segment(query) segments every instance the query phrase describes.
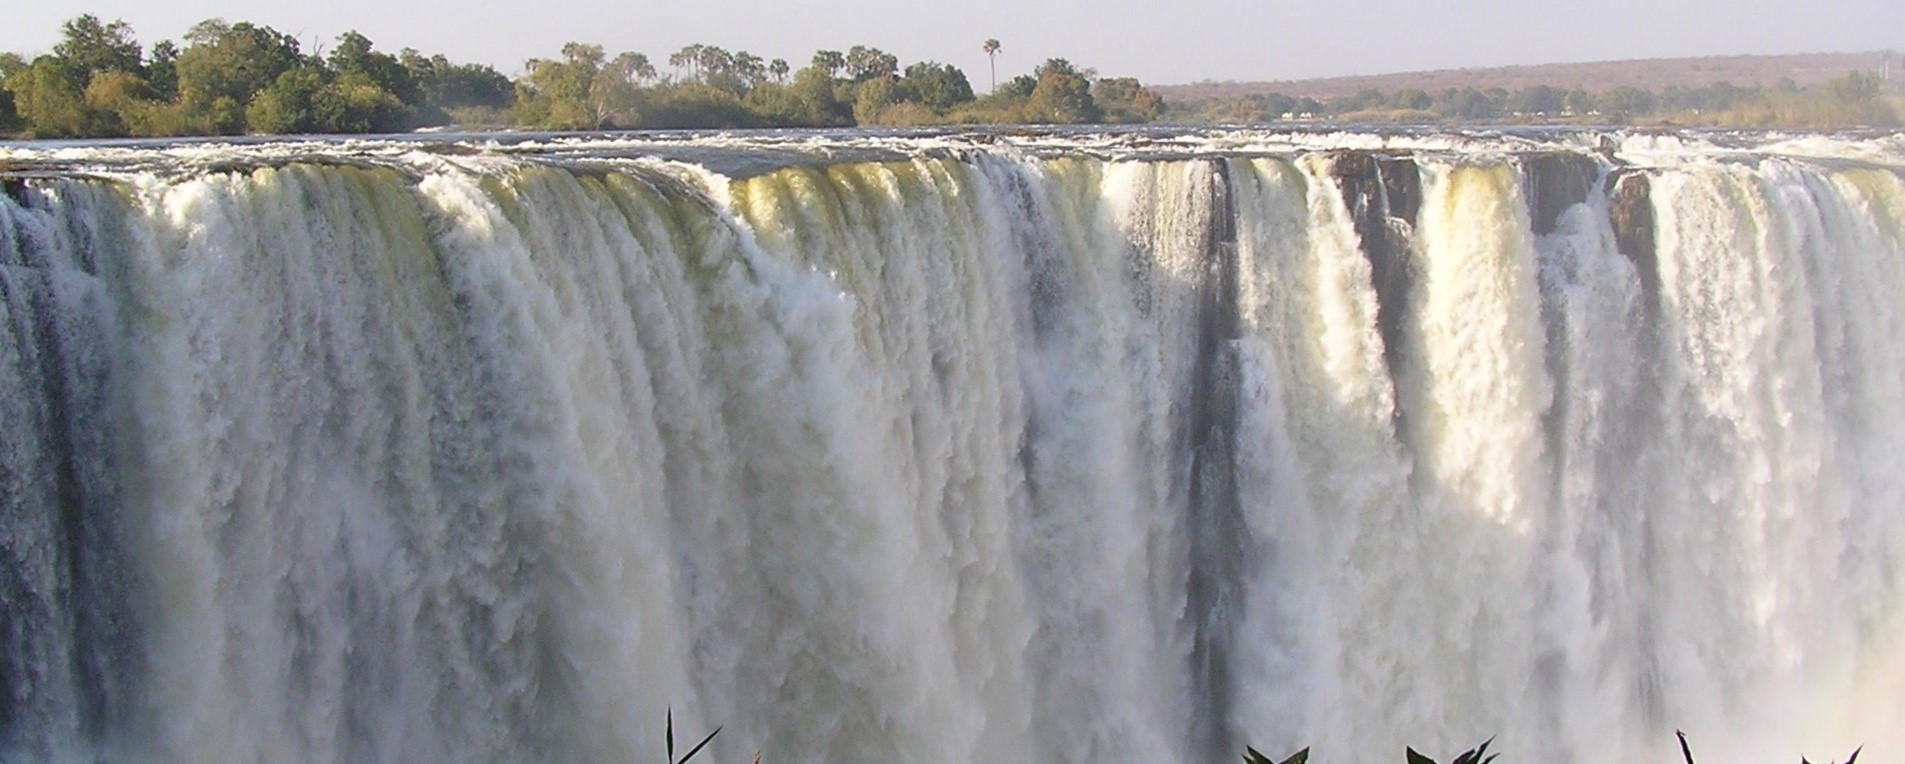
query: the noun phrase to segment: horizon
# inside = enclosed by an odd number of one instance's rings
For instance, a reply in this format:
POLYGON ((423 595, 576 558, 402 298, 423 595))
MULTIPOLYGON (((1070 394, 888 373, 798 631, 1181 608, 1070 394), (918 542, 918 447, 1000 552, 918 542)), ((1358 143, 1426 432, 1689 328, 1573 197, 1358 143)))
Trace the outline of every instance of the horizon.
POLYGON ((1665 9, 1636 0, 1614 0, 1598 8, 1558 14, 1535 8, 1496 9, 1484 0, 1457 0, 1442 10, 1387 2, 1377 6, 1342 9, 1248 7, 1239 0, 1220 0, 1188 8, 1157 9, 1124 0, 1088 7, 1080 0, 1049 0, 1031 5, 984 0, 939 18, 908 16, 868 0, 819 0, 819 4, 767 4, 730 0, 683 7, 645 9, 556 0, 531 17, 504 13, 483 2, 457 7, 432 2, 392 10, 363 0, 314 4, 188 0, 158 4, 111 0, 95 3, 32 5, 16 10, 0 33, 0 50, 31 57, 51 51, 65 21, 85 13, 128 23, 145 49, 162 39, 178 40, 193 23, 215 17, 264 25, 297 37, 306 52, 329 48, 344 31, 359 31, 388 53, 408 47, 461 62, 487 64, 514 78, 529 58, 555 58, 566 41, 602 45, 608 52, 637 51, 663 65, 669 54, 689 44, 708 44, 804 66, 815 50, 865 45, 882 49, 905 62, 934 61, 956 65, 982 90, 990 83, 983 39, 1000 39, 999 79, 1027 72, 1048 58, 1063 58, 1107 76, 1134 76, 1151 85, 1185 85, 1206 82, 1268 82, 1435 71, 1673 58, 1877 52, 1905 47, 1905 4, 1868 0, 1825 0, 1803 14, 1787 13, 1775 0, 1722 4, 1716 0, 1693 0, 1665 9), (1643 28, 1617 29, 1608 21, 1645 16, 1655 22, 1643 28), (1252 37, 1262 24, 1301 32, 1252 37), (425 22, 456 13, 467 20, 456 25, 425 22), (1345 35, 1364 42, 1346 56, 1345 35), (1727 24, 1699 24, 1716 17, 1727 24))

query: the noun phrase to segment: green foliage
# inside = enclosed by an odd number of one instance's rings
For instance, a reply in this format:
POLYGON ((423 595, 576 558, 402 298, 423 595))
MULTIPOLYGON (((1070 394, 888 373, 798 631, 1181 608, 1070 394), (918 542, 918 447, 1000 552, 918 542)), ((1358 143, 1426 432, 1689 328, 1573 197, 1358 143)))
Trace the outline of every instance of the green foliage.
POLYGON ((942 112, 958 104, 974 100, 974 93, 963 72, 951 65, 932 62, 920 62, 908 66, 897 88, 899 100, 915 102, 942 112))
POLYGON ((51 56, 42 56, 26 68, 16 72, 5 80, 5 88, 11 95, 18 117, 25 122, 29 134, 38 138, 61 138, 86 136, 92 121, 87 116, 83 93, 74 83, 74 77, 64 62, 51 56))
POLYGON ((1028 75, 1019 75, 1009 80, 1003 85, 995 88, 994 95, 1006 98, 1029 98, 1038 85, 1038 79, 1028 75))
POLYGON ((300 67, 282 73, 273 84, 260 92, 247 108, 245 114, 247 125, 253 130, 266 133, 306 133, 323 131, 314 106, 319 93, 325 86, 323 72, 313 67, 300 67))
POLYGON ((1092 84, 1092 93, 1095 101, 1102 110, 1105 121, 1115 123, 1141 123, 1154 121, 1164 113, 1165 105, 1163 99, 1134 78, 1101 78, 1092 84))
POLYGON ((106 25, 93 15, 85 14, 65 22, 62 27, 61 41, 55 45, 52 55, 65 62, 67 72, 76 79, 75 85, 84 88, 95 74, 106 72, 140 73, 142 56, 130 25, 118 20, 106 25))
MULTIPOLYGON (((663 77, 645 54, 627 51, 610 58, 599 44, 568 43, 559 58, 530 60, 515 81, 486 66, 461 64, 406 48, 396 55, 380 52, 369 38, 356 31, 342 33, 324 57, 303 54, 296 39, 266 26, 210 18, 191 27, 178 44, 159 40, 145 57, 129 26, 88 15, 67 22, 55 52, 31 62, 0 52, 0 130, 41 137, 395 131, 454 119, 486 126, 510 125, 551 130, 621 128, 817 127, 992 122, 1134 122, 1155 119, 1165 111, 1162 99, 1130 77, 1099 80, 1093 72, 1053 58, 979 101, 965 73, 953 65, 927 61, 901 67, 898 58, 870 45, 815 52, 811 65, 794 72, 788 62, 697 42, 668 56, 677 76, 663 77)), ((989 39, 982 48, 994 64, 1001 46, 989 39)))
POLYGON ((1025 105, 1024 119, 1036 123, 1071 124, 1097 122, 1102 114, 1091 94, 1089 80, 1064 59, 1050 59, 1036 70, 1037 81, 1025 105))
POLYGON ((170 40, 162 40, 152 46, 150 56, 145 65, 146 81, 152 89, 155 98, 165 101, 176 100, 178 93, 178 80, 176 66, 179 50, 170 40))
POLYGON ((212 19, 194 26, 186 37, 193 44, 179 54, 176 65, 180 98, 189 112, 206 117, 204 124, 212 133, 238 133, 245 129, 242 109, 260 92, 273 85, 282 74, 307 64, 295 39, 272 29, 243 22, 228 25, 222 19, 212 19))
POLYGON ((374 51, 372 41, 357 32, 351 31, 339 36, 337 43, 326 62, 333 73, 340 76, 358 76, 406 104, 420 104, 424 102, 424 94, 410 70, 398 57, 374 51))
MULTIPOLYGON (((514 101, 515 87, 510 80, 489 66, 474 64, 454 64, 441 54, 425 57, 413 49, 403 49, 398 58, 422 93, 423 101, 418 105, 427 109, 444 111, 473 107, 507 109, 514 101)), ((647 77, 653 78, 653 69, 650 65, 647 77)))
POLYGON ((845 56, 841 52, 832 50, 818 50, 814 55, 811 62, 812 67, 821 71, 829 78, 836 77, 841 70, 846 66, 845 56))
POLYGON ((847 78, 857 82, 863 82, 871 79, 895 77, 898 71, 898 61, 896 57, 879 49, 857 45, 851 47, 847 53, 844 60, 847 78))
POLYGON ((703 83, 692 82, 657 88, 651 98, 648 112, 639 126, 650 128, 745 128, 762 126, 757 116, 746 108, 742 101, 732 93, 703 83))

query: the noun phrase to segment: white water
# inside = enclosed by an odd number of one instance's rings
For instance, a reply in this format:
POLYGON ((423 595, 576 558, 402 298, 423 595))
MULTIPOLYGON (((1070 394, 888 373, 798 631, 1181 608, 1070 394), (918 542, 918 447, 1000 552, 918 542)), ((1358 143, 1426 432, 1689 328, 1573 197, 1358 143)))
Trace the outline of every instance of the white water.
POLYGON ((1323 137, 1220 136, 1185 146, 1261 150, 1235 159, 1146 158, 1089 138, 973 148, 948 140, 752 146, 707 140, 719 163, 766 151, 882 150, 905 159, 788 167, 738 181, 611 143, 444 158, 397 146, 9 152, 17 160, 79 163, 100 177, 39 178, 0 208, 0 668, 0 758, 45 761, 621 762, 660 756, 664 713, 675 709, 679 744, 721 724, 711 760, 809 762, 1195 762, 1312 746, 1319 761, 1393 761, 1407 744, 1441 758, 1495 735, 1506 761, 1674 760, 1674 728, 1687 730, 1702 761, 1754 762, 1905 751, 1905 346, 1905 182, 1881 145, 1798 143, 1791 155, 1626 140, 1651 180, 1659 294, 1617 244, 1601 183, 1537 235, 1515 141, 1344 138, 1339 144, 1418 152, 1421 211, 1397 221, 1414 274, 1388 350, 1370 262, 1323 137), (316 156, 350 161, 233 170, 208 163, 316 156))

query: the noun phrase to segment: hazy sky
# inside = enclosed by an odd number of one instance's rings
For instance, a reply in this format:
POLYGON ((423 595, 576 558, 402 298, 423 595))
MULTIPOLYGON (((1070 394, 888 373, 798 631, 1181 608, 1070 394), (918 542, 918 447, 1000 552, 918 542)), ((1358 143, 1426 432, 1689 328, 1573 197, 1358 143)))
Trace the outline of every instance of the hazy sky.
POLYGON ((143 43, 180 36, 193 22, 212 17, 252 21, 328 46, 343 30, 356 29, 390 52, 409 46, 457 60, 487 63, 514 77, 528 57, 554 57, 566 41, 596 42, 610 51, 644 51, 661 66, 669 53, 689 43, 705 43, 804 65, 815 49, 870 44, 909 62, 931 59, 958 65, 982 91, 988 78, 982 40, 1001 39, 1000 79, 1024 72, 1047 57, 1065 57, 1080 66, 1166 85, 1201 80, 1264 80, 1461 67, 1672 56, 1905 49, 1905 0, 1574 0, 1565 2, 1473 0, 971 0, 931 3, 864 0, 530 0, 300 0, 15 0, 0 16, 0 50, 36 55, 54 45, 62 21, 85 12, 130 23, 143 43))

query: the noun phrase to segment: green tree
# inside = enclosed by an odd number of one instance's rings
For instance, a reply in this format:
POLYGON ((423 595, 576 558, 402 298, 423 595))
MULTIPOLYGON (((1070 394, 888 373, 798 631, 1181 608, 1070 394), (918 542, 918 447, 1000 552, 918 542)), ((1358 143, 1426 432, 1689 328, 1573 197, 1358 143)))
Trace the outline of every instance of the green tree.
POLYGON ((1018 99, 1029 98, 1035 90, 1039 82, 1038 78, 1030 75, 1019 75, 1008 81, 1002 86, 995 88, 994 95, 1009 99, 1018 99))
POLYGON ((1029 97, 1026 107, 1026 118, 1036 123, 1087 123, 1099 121, 1101 113, 1090 92, 1090 81, 1067 60, 1060 58, 1049 59, 1035 70, 1036 84, 1029 97))
POLYGON ((39 138, 79 137, 86 134, 88 122, 82 91, 73 84, 74 77, 63 60, 52 56, 40 56, 31 65, 6 78, 5 88, 11 94, 15 111, 30 135, 39 138))
POLYGON ((1567 93, 1557 88, 1545 85, 1537 85, 1515 92, 1507 99, 1506 108, 1509 112, 1524 115, 1558 115, 1564 111, 1567 93))
POLYGON ((1609 115, 1624 119, 1629 119, 1651 113, 1654 108, 1654 96, 1650 92, 1629 86, 1620 86, 1609 91, 1599 99, 1601 109, 1609 115))
POLYGON ((155 98, 165 101, 177 100, 178 95, 178 81, 176 67, 179 50, 175 44, 169 40, 161 40, 153 45, 145 66, 146 80, 153 91, 155 98))
POLYGON ((698 80, 700 76, 700 68, 703 57, 703 52, 706 46, 699 44, 689 44, 670 55, 668 62, 670 66, 678 70, 685 66, 690 69, 689 78, 698 80))
POLYGON ((326 62, 335 75, 358 75, 394 96, 404 104, 419 107, 426 104, 426 97, 411 72, 398 57, 374 51, 372 41, 355 31, 349 31, 339 36, 326 62))
POLYGON ((414 111, 394 95, 360 72, 342 74, 319 90, 314 101, 315 129, 321 132, 351 134, 394 132, 406 128, 412 120, 414 111))
POLYGON ((1092 90, 1095 101, 1107 119, 1114 122, 1137 123, 1153 121, 1162 115, 1164 108, 1163 99, 1134 78, 1101 78, 1093 83, 1092 90))
POLYGON ((790 64, 784 59, 776 58, 769 63, 767 69, 769 75, 778 83, 785 83, 790 72, 790 64))
POLYGON ((274 134, 310 133, 325 131, 315 107, 318 96, 326 85, 324 73, 316 67, 303 66, 282 72, 271 85, 259 92, 246 109, 245 117, 248 128, 254 132, 274 134))
POLYGON ((879 77, 862 81, 857 87, 853 110, 854 121, 860 125, 878 125, 881 112, 897 100, 894 80, 887 77, 879 77))
POLYGON ((220 133, 238 133, 245 129, 244 110, 255 95, 274 84, 282 73, 308 64, 294 38, 271 29, 244 22, 229 25, 220 18, 196 24, 186 35, 192 45, 179 54, 176 66, 180 101, 191 118, 200 123, 205 131, 220 133))
POLYGON ((83 89, 95 74, 114 71, 138 74, 143 72, 141 49, 134 37, 131 27, 122 21, 116 20, 109 24, 102 23, 96 16, 85 14, 63 23, 61 41, 54 46, 53 55, 65 61, 69 75, 77 78, 75 85, 83 89))
POLYGON ((644 93, 638 82, 655 78, 655 70, 644 54, 630 52, 623 52, 602 67, 590 84, 588 100, 598 124, 622 127, 639 126, 645 103, 644 93))
POLYGON ((834 85, 833 77, 829 70, 818 63, 797 71, 789 90, 800 105, 801 115, 801 124, 814 127, 832 126, 850 124, 851 116, 851 106, 840 99, 834 85))
POLYGON ((845 66, 848 78, 856 82, 862 82, 877 78, 892 78, 898 73, 898 61, 896 57, 876 48, 855 45, 851 47, 845 57, 845 66))
POLYGON ((818 50, 814 55, 811 62, 812 67, 821 71, 829 78, 835 78, 846 65, 845 55, 838 51, 830 50, 818 50))
POLYGON ((1399 90, 1390 97, 1389 103, 1394 107, 1400 109, 1421 111, 1430 109, 1434 104, 1434 98, 1422 88, 1399 90))
POLYGON ((591 129, 599 126, 594 109, 589 102, 590 93, 605 56, 600 46, 569 43, 563 47, 564 60, 535 59, 529 62, 527 75, 517 81, 516 116, 518 122, 527 126, 558 130, 591 129))
POLYGON ((7 80, 17 73, 26 69, 28 65, 20 55, 9 52, 0 52, 0 133, 22 130, 25 126, 15 105, 13 93, 6 86, 7 80))
MULTIPOLYGON (((413 49, 403 49, 398 58, 423 93, 425 103, 429 109, 444 110, 474 108, 491 109, 507 109, 514 101, 514 83, 489 66, 473 64, 454 64, 441 54, 426 58, 413 49)), ((650 65, 648 77, 653 78, 653 69, 650 65)))
POLYGON ((919 62, 908 66, 898 88, 897 95, 899 99, 919 103, 938 111, 943 111, 958 104, 974 100, 973 91, 964 73, 952 65, 933 62, 919 62))

